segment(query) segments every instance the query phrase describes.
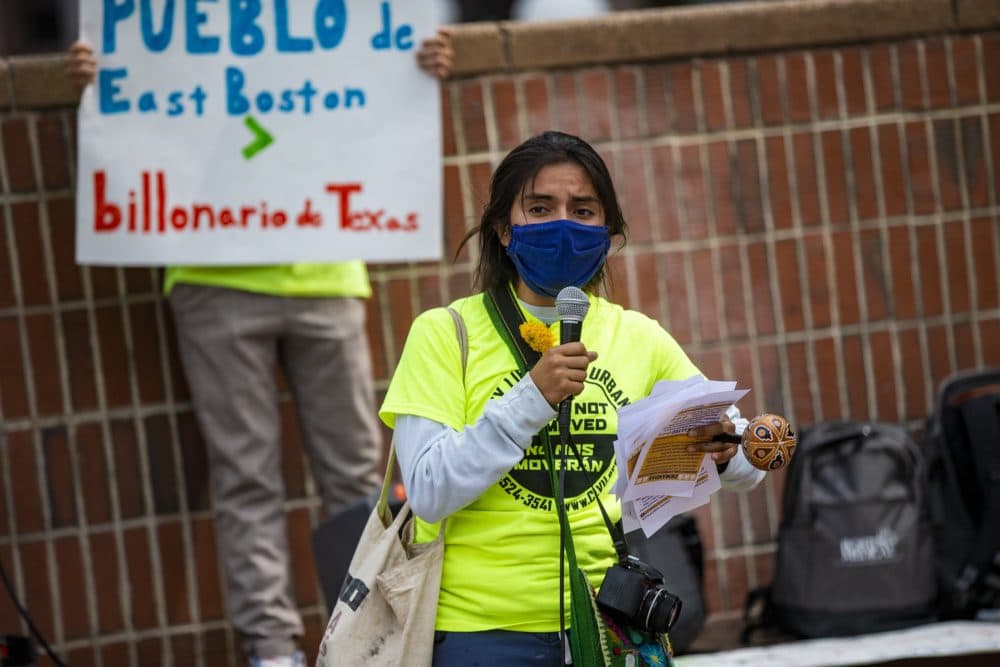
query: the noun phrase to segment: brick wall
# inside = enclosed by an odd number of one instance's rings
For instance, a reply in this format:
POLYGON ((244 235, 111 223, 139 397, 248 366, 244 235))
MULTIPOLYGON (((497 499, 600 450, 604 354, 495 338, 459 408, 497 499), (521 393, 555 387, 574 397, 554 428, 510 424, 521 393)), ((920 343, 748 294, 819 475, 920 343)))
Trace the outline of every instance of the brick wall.
MULTIPOLYGON (((938 382, 954 370, 1000 364, 1000 12, 992 3, 908 0, 829 0, 623 14, 584 24, 464 26, 455 37, 462 69, 444 88, 446 246, 449 262, 372 266, 375 296, 369 303, 369 330, 379 387, 384 390, 414 314, 467 294, 474 258, 467 251, 450 261, 464 230, 478 220, 492 166, 520 140, 549 127, 577 133, 594 142, 613 168, 631 227, 630 243, 612 259, 613 297, 662 321, 709 376, 736 379, 753 390, 742 406, 745 413, 782 412, 798 426, 837 417, 880 418, 919 430, 938 382)), ((80 267, 73 264, 74 111, 57 57, 0 60, 0 559, 38 626, 71 665, 228 665, 237 657, 225 618, 203 450, 177 360, 169 312, 159 294, 159 270, 80 267)), ((697 515, 708 558, 706 595, 714 627, 736 620, 747 589, 770 581, 783 473, 776 473, 750 495, 718 494, 697 515)), ((319 506, 299 449, 290 403, 285 395, 285 477, 297 596, 308 626, 307 646, 314 648, 326 619, 308 544, 319 506)), ((0 593, 0 632, 27 632, 6 596, 0 593)))

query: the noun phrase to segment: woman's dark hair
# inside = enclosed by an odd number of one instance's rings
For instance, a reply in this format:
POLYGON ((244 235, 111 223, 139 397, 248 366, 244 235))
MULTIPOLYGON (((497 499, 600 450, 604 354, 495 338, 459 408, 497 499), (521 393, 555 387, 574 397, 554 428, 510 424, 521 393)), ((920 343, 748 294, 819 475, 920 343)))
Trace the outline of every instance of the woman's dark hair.
MULTIPOLYGON (((527 140, 512 150, 497 167, 491 180, 490 197, 478 226, 470 231, 459 244, 456 256, 473 236, 480 234, 480 258, 474 274, 474 286, 478 289, 500 288, 517 279, 518 274, 499 237, 511 226, 510 212, 526 184, 532 182, 543 168, 552 165, 568 163, 578 163, 587 173, 600 201, 610 235, 621 235, 623 245, 626 232, 626 225, 607 166, 594 149, 586 142, 578 137, 557 131, 548 131, 527 140)), ((603 265, 584 288, 589 292, 605 280, 605 268, 603 265)))

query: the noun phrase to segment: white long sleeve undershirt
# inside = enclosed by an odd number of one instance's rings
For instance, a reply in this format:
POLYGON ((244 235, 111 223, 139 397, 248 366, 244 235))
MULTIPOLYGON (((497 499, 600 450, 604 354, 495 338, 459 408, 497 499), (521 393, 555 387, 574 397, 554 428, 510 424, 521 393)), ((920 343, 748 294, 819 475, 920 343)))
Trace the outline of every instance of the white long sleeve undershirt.
MULTIPOLYGON (((539 391, 530 376, 526 376, 501 397, 488 402, 483 413, 475 423, 458 432, 447 425, 419 416, 401 414, 396 417, 394 442, 411 509, 425 521, 436 522, 471 503, 512 469, 522 458, 533 437, 555 417, 556 413, 539 391)), ((761 481, 766 473, 751 466, 740 449, 720 475, 723 488, 738 491, 749 490, 761 481)), ((728 412, 736 427, 741 434, 747 422, 733 405, 728 412)))

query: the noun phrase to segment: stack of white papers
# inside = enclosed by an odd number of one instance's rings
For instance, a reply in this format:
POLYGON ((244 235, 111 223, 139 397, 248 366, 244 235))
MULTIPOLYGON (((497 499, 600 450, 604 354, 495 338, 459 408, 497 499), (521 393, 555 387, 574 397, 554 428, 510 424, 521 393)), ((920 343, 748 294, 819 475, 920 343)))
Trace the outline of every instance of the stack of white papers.
POLYGON ((718 422, 729 407, 748 393, 748 389, 736 390, 736 382, 710 381, 698 375, 683 381, 663 381, 657 382, 649 396, 618 410, 618 438, 614 444, 619 476, 613 492, 621 499, 623 528, 627 533, 641 528, 648 538, 677 514, 691 510, 708 502, 710 495, 721 487, 714 462, 707 453, 688 452, 688 446, 698 441, 687 436, 688 430, 718 422))

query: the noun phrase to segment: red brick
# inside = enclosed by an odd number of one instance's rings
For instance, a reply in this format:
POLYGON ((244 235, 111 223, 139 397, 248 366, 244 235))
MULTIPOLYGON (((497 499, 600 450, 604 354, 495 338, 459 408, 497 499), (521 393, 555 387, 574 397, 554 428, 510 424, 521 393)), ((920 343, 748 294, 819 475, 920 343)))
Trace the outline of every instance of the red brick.
POLYGON ((717 131, 726 128, 725 108, 724 104, 722 79, 719 60, 703 62, 699 69, 701 76, 701 87, 706 130, 717 131))
POLYGON ((972 368, 976 366, 976 348, 971 323, 967 322, 960 322, 953 325, 954 346, 956 351, 957 363, 957 368, 960 369, 972 368))
POLYGON ((882 184, 886 215, 891 217, 905 214, 907 210, 905 181, 903 179, 903 167, 899 136, 897 126, 893 124, 878 126, 878 140, 877 153, 881 158, 882 184))
POLYGON ((12 317, 0 317, 0 350, 6 350, 6 354, 0 354, 0 396, 2 400, 3 415, 6 420, 29 416, 30 408, 26 378, 26 370, 23 363, 22 350, 22 338, 17 318, 12 317))
POLYGON ((580 115, 581 109, 578 103, 578 93, 576 76, 575 72, 557 72, 550 75, 552 83, 552 90, 554 94, 553 104, 555 112, 556 127, 562 131, 579 136, 583 134, 583 121, 580 115))
POLYGON ((93 295, 96 299, 117 297, 118 292, 118 284, 117 273, 119 269, 112 267, 98 267, 94 266, 82 269, 90 274, 93 295))
POLYGON ((951 120, 939 120, 933 122, 933 129, 935 144, 935 154, 938 173, 938 181, 941 203, 941 207, 946 211, 953 211, 963 208, 961 185, 960 161, 957 149, 957 134, 959 127, 957 121, 951 120))
POLYGON ((77 647, 62 654, 64 660, 75 667, 95 667, 98 665, 97 658, 97 651, 96 647, 77 647))
MULTIPOLYGON (((10 257, 10 249, 7 243, 7 234, 4 233, 0 235, 0 258, 5 259, 0 264, 0 311, 15 306, 16 302, 13 274, 13 268, 9 261, 5 261, 10 257)), ((0 229, 8 229, 8 216, 6 207, 0 207, 0 229)))
POLYGON ((197 663, 197 657, 199 653, 196 643, 197 639, 197 635, 193 633, 172 634, 169 638, 170 646, 174 665, 191 665, 197 663))
POLYGON ((289 546, 292 562, 293 585, 296 603, 301 607, 314 605, 320 603, 317 572, 312 554, 311 541, 312 526, 309 515, 308 510, 304 508, 299 508, 288 512, 287 519, 289 546))
MULTIPOLYGON (((752 544, 761 544, 771 541, 773 537, 770 524, 767 502, 767 491, 765 485, 759 485, 744 495, 750 507, 750 536, 752 544)), ((770 582, 770 579, 764 581, 757 580, 759 584, 770 582)))
POLYGON ((279 405, 279 411, 282 428, 281 451, 282 449, 281 465, 286 497, 290 499, 306 498, 306 466, 297 416, 293 402, 290 400, 279 405))
POLYGON ((639 138, 645 135, 641 122, 642 106, 639 93, 641 82, 641 75, 638 67, 624 67, 613 70, 615 96, 616 102, 615 107, 617 114, 620 139, 632 139, 639 138))
POLYGON ((720 568, 725 569, 723 565, 714 557, 708 556, 704 564, 704 581, 705 607, 708 614, 720 612, 724 610, 724 605, 722 599, 722 587, 719 580, 719 576, 720 568))
POLYGON ((794 224, 788 164, 785 151, 785 140, 781 137, 768 137, 765 142, 765 146, 768 174, 770 203, 774 225, 776 229, 790 229, 794 224))
POLYGON ((843 143, 843 135, 839 130, 821 133, 821 142, 823 154, 829 218, 829 222, 834 224, 849 221, 849 205, 846 181, 846 170, 843 143))
MULTIPOLYGON (((753 351, 747 342, 732 345, 729 352, 731 371, 727 379, 737 382, 737 387, 753 389, 753 351)), ((750 416, 757 414, 756 399, 760 398, 753 390, 736 404, 743 416, 750 416)), ((727 325, 729 320, 727 316, 727 325)))
POLYGON ((994 184, 994 193, 1000 193, 1000 112, 989 116, 988 118, 992 157, 994 184))
MULTIPOLYGON (((722 519, 722 531, 723 535, 722 546, 726 548, 734 548, 743 545, 742 529, 743 525, 740 517, 739 504, 739 495, 730 493, 718 493, 713 500, 718 504, 720 510, 718 514, 722 519)), ((723 588, 724 604, 728 604, 725 595, 726 590, 723 588)), ((731 569, 727 566, 727 570, 731 575, 731 569)))
POLYGON ((986 366, 995 366, 1000 365, 1000 346, 993 343, 1000 339, 1000 321, 993 319, 980 321, 980 340, 984 342, 982 346, 983 352, 983 361, 986 366))
POLYGON ((466 227, 471 227, 479 223, 478 218, 489 198, 490 186, 492 175, 492 170, 491 165, 487 162, 477 162, 472 164, 468 167, 470 186, 474 208, 474 212, 466 227))
POLYGON ((86 423, 75 426, 75 435, 84 511, 87 523, 91 525, 107 524, 111 519, 111 505, 108 487, 109 477, 103 446, 103 437, 99 425, 92 423, 86 423))
MULTIPOLYGON (((5 591, 5 595, 0 595, 0 618, 5 619, 5 623, 8 631, 19 631, 20 624, 15 625, 14 619, 19 617, 18 609, 14 604, 9 595, 5 591)), ((14 568, 13 546, 9 543, 0 543, 0 565, 7 574, 12 580, 15 572, 14 568)))
POLYGON ((897 107, 895 85, 893 80, 891 46, 887 45, 873 45, 868 48, 868 56, 869 68, 872 81, 876 111, 883 111, 897 107))
POLYGON ((665 78, 665 68, 661 65, 644 65, 640 67, 641 77, 641 85, 644 92, 645 112, 650 136, 655 137, 667 133, 670 128, 670 115, 667 102, 668 95, 665 78))
POLYGON ((904 128, 907 143, 908 165, 911 193, 913 200, 913 212, 917 214, 931 214, 937 209, 935 198, 933 174, 931 169, 926 124, 921 121, 907 122, 904 128))
POLYGON ((854 193, 858 219, 862 221, 878 218, 878 206, 872 156, 872 150, 871 137, 869 128, 855 128, 850 130, 851 167, 854 178, 854 193))
POLYGON ((926 72, 925 83, 927 90, 929 107, 935 109, 944 108, 952 106, 952 97, 949 83, 947 53, 947 48, 943 38, 933 38, 926 41, 925 46, 925 68, 926 72))
POLYGON ((84 584, 84 570, 80 542, 77 537, 65 537, 54 540, 53 544, 60 597, 60 609, 62 620, 63 637, 67 640, 81 639, 88 636, 90 625, 87 596, 84 584))
POLYGON ((552 128, 554 124, 546 77, 535 75, 523 80, 523 93, 529 133, 535 135, 552 128))
POLYGON ((657 254, 643 250, 635 250, 633 256, 635 274, 639 277, 636 282, 636 290, 638 298, 636 309, 661 322, 666 321, 667 314, 661 309, 660 288, 663 283, 657 272, 658 259, 657 254))
POLYGON ((154 510, 157 515, 168 515, 177 513, 180 509, 180 486, 176 471, 176 461, 168 415, 151 415, 142 420, 146 439, 146 449, 154 510))
POLYGON ((681 146, 680 151, 680 169, 678 173, 678 187, 679 203, 685 213, 683 231, 686 239, 704 239, 708 237, 708 227, 706 207, 707 195, 703 174, 700 152, 698 146, 681 146))
POLYGON ((53 316, 46 314, 27 315, 24 320, 26 333, 29 343, 31 364, 30 369, 34 378, 35 405, 39 415, 61 414, 64 410, 60 374, 59 356, 55 338, 53 316))
POLYGON ((812 53, 815 81, 818 119, 832 119, 840 117, 839 102, 837 88, 837 74, 834 61, 834 52, 829 50, 820 50, 812 53))
POLYGON ((124 530, 123 539, 129 583, 128 591, 132 616, 131 620, 134 627, 139 630, 149 629, 157 626, 156 598, 154 582, 155 578, 148 535, 144 527, 124 530))
POLYGON ((683 235, 678 218, 678 197, 674 184, 675 175, 673 157, 673 149, 669 146, 654 146, 650 148, 653 189, 657 203, 655 209, 657 213, 656 234, 661 240, 672 241, 681 239, 683 235))
POLYGON ((812 402, 812 390, 810 381, 811 373, 809 367, 804 344, 796 342, 787 344, 786 351, 789 365, 788 372, 791 394, 790 398, 794 413, 794 421, 798 423, 800 429, 817 421, 812 402))
POLYGON ((827 271, 827 260, 825 250, 825 243, 823 237, 817 234, 810 234, 801 240, 805 255, 804 259, 809 281, 809 292, 807 299, 814 328, 825 328, 832 324, 830 287, 827 271))
POLYGON ((38 476, 38 463, 36 459, 32 433, 28 431, 9 431, 6 435, 7 464, 10 475, 12 497, 19 501, 13 504, 15 527, 18 535, 24 535, 44 530, 42 511, 42 491, 39 487, 38 476))
POLYGON ((369 342, 369 350, 373 371, 373 376, 376 381, 388 379, 388 368, 386 344, 382 331, 379 304, 382 298, 381 291, 382 286, 372 282, 373 296, 366 301, 366 315, 365 319, 366 329, 366 336, 369 342))
POLYGON ((778 64, 778 56, 768 55, 756 58, 757 81, 758 95, 761 107, 762 122, 766 125, 779 125, 783 123, 785 115, 782 106, 782 100, 783 90, 780 82, 778 64))
POLYGON ((681 252, 664 252, 661 256, 661 268, 659 274, 663 279, 668 314, 666 322, 667 328, 674 338, 682 345, 690 343, 693 339, 692 322, 689 308, 693 296, 688 294, 688 290, 693 287, 687 277, 685 270, 686 254, 681 252))
POLYGON ((605 269, 606 280, 609 286, 609 299, 613 302, 623 304, 628 303, 628 298, 627 287, 628 283, 625 256, 619 253, 616 253, 609 256, 605 269))
POLYGON ((459 268, 452 271, 449 275, 446 285, 447 290, 444 301, 448 302, 472 294, 472 274, 467 270, 459 268))
POLYGON ((29 139, 28 117, 8 117, 2 124, 0 132, 4 149, 6 169, 10 192, 19 193, 34 191, 36 187, 35 174, 29 139))
POLYGON ((121 352, 127 349, 122 326, 121 312, 118 306, 111 305, 94 307, 97 326, 97 339, 101 347, 100 351, 106 401, 109 408, 123 407, 131 404, 128 363, 127 356, 121 352))
POLYGON ((455 132, 451 102, 451 94, 454 84, 440 85, 440 102, 442 122, 442 155, 446 157, 456 155, 457 151, 455 132))
POLYGON ((892 349, 892 341, 888 331, 877 331, 871 333, 869 340, 873 365, 870 376, 875 379, 875 395, 877 412, 870 418, 890 421, 898 421, 898 414, 896 396, 897 384, 894 370, 895 366, 892 349))
POLYGON ((463 126, 467 152, 472 152, 486 151, 489 147, 485 115, 485 103, 483 97, 483 83, 477 80, 462 82, 459 86, 459 91, 463 126))
POLYGON ((718 250, 718 260, 720 265, 719 276, 721 283, 720 295, 723 301, 723 315, 726 326, 728 339, 742 339, 748 336, 749 332, 747 307, 743 295, 743 283, 741 266, 742 250, 735 242, 721 244, 718 250))
POLYGON ((11 205, 13 229, 17 245, 17 260, 20 271, 20 286, 23 304, 30 306, 51 304, 40 218, 40 204, 36 202, 20 202, 11 205))
POLYGON ((646 187, 646 148, 634 145, 621 148, 616 154, 621 164, 622 172, 628 176, 623 179, 618 179, 618 195, 628 223, 630 242, 642 243, 654 240, 654 233, 652 228, 653 220, 649 206, 650 197, 646 187))
POLYGON ((785 70, 785 85, 788 98, 788 107, 789 119, 792 123, 807 122, 811 120, 811 111, 808 90, 809 92, 805 53, 791 53, 784 56, 785 70))
POLYGON ((732 236, 736 231, 736 225, 734 205, 734 195, 732 188, 734 177, 730 169, 731 165, 728 144, 724 142, 712 142, 707 145, 707 151, 708 167, 711 192, 708 199, 713 204, 712 216, 715 226, 714 235, 723 237, 732 236))
POLYGON ((941 262, 938 251, 940 247, 936 227, 929 227, 925 226, 916 228, 917 256, 919 270, 920 288, 924 317, 942 315, 944 311, 941 262))
POLYGON ((986 86, 986 101, 993 102, 1000 100, 1000 71, 995 65, 1000 59, 1000 33, 994 32, 979 35, 982 47, 983 74, 986 86))
POLYGON ((441 280, 439 275, 431 275, 429 276, 422 276, 417 278, 418 306, 418 310, 421 312, 428 309, 444 305, 441 300, 441 280))
POLYGON ((49 220, 50 240, 56 277, 56 287, 59 301, 83 300, 84 296, 81 268, 75 263, 75 217, 73 200, 68 197, 50 198, 46 203, 49 220))
POLYGON ((158 524, 156 529, 159 547, 159 554, 161 566, 159 575, 162 579, 165 597, 166 619, 172 625, 183 625, 192 621, 190 609, 191 584, 187 571, 183 548, 183 530, 181 524, 176 521, 158 524))
POLYGON ((749 266, 750 302, 744 305, 754 313, 757 333, 761 335, 771 334, 775 332, 776 328, 773 297, 771 291, 772 267, 767 254, 767 245, 763 242, 751 242, 746 247, 745 251, 749 266))
POLYGON ((845 104, 848 116, 853 116, 866 113, 867 107, 864 79, 864 67, 863 56, 859 47, 848 47, 841 50, 841 61, 843 82, 845 98, 845 104))
POLYGON ((176 415, 182 462, 184 474, 186 498, 189 511, 193 512, 206 510, 211 508, 210 495, 209 470, 208 455, 193 413, 189 411, 184 411, 176 415))
POLYGON ((753 558, 754 568, 756 573, 757 581, 762 584, 773 581, 774 573, 774 561, 775 557, 773 552, 755 554, 753 558))
POLYGON ((917 316, 917 301, 914 286, 914 277, 911 270, 913 253, 908 228, 898 226, 889 228, 889 245, 893 292, 893 314, 896 319, 911 319, 917 316))
POLYGON ((65 427, 52 427, 41 429, 42 446, 50 507, 50 521, 52 529, 73 526, 78 523, 78 515, 76 505, 76 486, 73 479, 73 466, 65 427))
POLYGON ((782 240, 775 243, 774 253, 775 259, 775 273, 778 279, 779 291, 779 307, 783 314, 784 330, 790 332, 804 330, 803 300, 801 279, 796 251, 796 242, 791 240, 782 240))
POLYGON ((948 329, 942 325, 927 326, 926 335, 926 348, 929 357, 930 367, 931 387, 937 387, 939 383, 956 369, 952 368, 949 358, 950 345, 947 337, 948 329))
POLYGON ((35 127, 41 161, 43 183, 47 189, 55 189, 70 186, 69 167, 70 162, 65 139, 61 115, 44 115, 38 117, 35 127))
POLYGON ((952 65, 954 73, 956 89, 955 91, 957 103, 962 106, 980 103, 979 80, 975 38, 971 36, 957 36, 951 38, 952 65))
POLYGON ((680 133, 689 133, 698 130, 698 121, 695 108, 691 66, 689 63, 676 63, 668 66, 666 73, 669 85, 672 111, 673 129, 680 133))
POLYGON ((832 232, 830 241, 833 253, 833 262, 836 272, 838 319, 840 325, 849 325, 858 323, 861 319, 858 292, 859 282, 855 267, 855 262, 859 249, 851 232, 844 231, 832 232))
POLYGON ((724 367, 724 363, 721 351, 715 350, 703 350, 693 357, 696 364, 705 376, 709 378, 722 378, 725 376, 724 367))
POLYGON ((821 224, 822 220, 819 201, 816 165, 816 159, 813 147, 813 136, 808 133, 801 133, 792 136, 794 155, 800 217, 802 226, 813 226, 821 224))
POLYGON ((750 61, 743 58, 733 58, 728 61, 729 67, 729 84, 732 112, 732 126, 739 129, 750 127, 755 124, 754 118, 752 98, 750 90, 750 61))
POLYGON ((136 652, 138 659, 138 664, 144 667, 148 665, 151 667, 165 665, 164 650, 165 646, 161 637, 150 637, 141 639, 136 642, 136 652))
POLYGON ((137 369, 141 369, 137 374, 140 401, 144 403, 158 403, 164 401, 166 397, 161 352, 161 330, 158 325, 154 303, 140 303, 130 305, 129 311, 133 340, 132 359, 137 369))
POLYGON ((866 379, 868 375, 863 351, 866 346, 859 335, 846 335, 842 339, 845 378, 848 386, 847 396, 848 404, 848 413, 842 416, 851 419, 868 419, 867 386, 866 379))
POLYGON ((720 326, 717 305, 718 291, 716 287, 716 272, 713 266, 711 251, 707 250, 696 250, 691 253, 691 259, 694 276, 695 290, 695 302, 701 341, 715 341, 720 340, 720 326))
POLYGON ((738 172, 734 185, 739 188, 733 195, 736 208, 737 223, 742 232, 757 232, 764 231, 764 223, 761 196, 761 186, 759 178, 759 168, 756 142, 752 140, 743 140, 736 143, 736 159, 735 168, 738 172))
POLYGON ((521 134, 518 124, 518 110, 516 88, 514 81, 510 79, 497 79, 492 82, 491 89, 493 104, 493 110, 501 150, 510 150, 521 142, 521 134))
POLYGON ((222 620, 225 615, 223 604, 222 583, 220 575, 218 554, 215 529, 212 519, 198 519, 191 521, 191 537, 197 581, 199 615, 202 621, 222 620))
POLYGON ((899 349, 901 354, 902 388, 905 397, 904 408, 905 412, 904 419, 914 419, 926 417, 930 408, 929 399, 926 395, 926 384, 924 380, 924 364, 922 358, 920 341, 916 330, 900 330, 897 335, 899 349))
POLYGON ((141 468, 139 458, 138 444, 132 422, 128 420, 116 420, 111 422, 112 447, 118 497, 121 515, 123 519, 133 518, 143 515, 146 511, 142 487, 141 468))
POLYGON ((54 619, 56 611, 53 606, 52 592, 49 586, 52 565, 49 560, 45 542, 21 542, 19 546, 22 574, 23 590, 20 600, 24 607, 30 610, 32 621, 42 636, 54 637, 54 619))
POLYGON ((979 311, 985 311, 1000 307, 1000 293, 998 293, 998 272, 1000 272, 1000 265, 996 225, 988 219, 984 218, 971 220, 972 251, 973 261, 971 272, 976 281, 976 296, 974 308, 979 311))
POLYGON ((612 92, 610 88, 607 69, 601 68, 581 71, 579 83, 582 96, 579 113, 583 119, 583 126, 588 140, 596 142, 608 140, 612 137, 611 116, 612 92))
POLYGON ((920 110, 925 108, 924 95, 924 89, 921 75, 917 42, 911 41, 899 44, 896 48, 899 77, 902 96, 902 105, 904 109, 913 110, 920 110))
POLYGON ((817 376, 822 379, 818 384, 822 414, 822 419, 833 419, 842 417, 843 411, 840 405, 840 399, 838 367, 835 343, 832 338, 823 338, 813 342, 813 352, 815 360, 817 376))
POLYGON ((105 644, 100 647, 101 655, 105 665, 124 665, 131 664, 130 657, 129 644, 122 642, 105 644))
POLYGON ((989 205, 989 172, 986 165, 984 146, 983 125, 980 117, 966 117, 959 120, 959 127, 964 163, 968 201, 971 207, 984 207, 989 205))
POLYGON ((950 303, 950 312, 954 314, 968 313, 972 310, 970 276, 966 259, 966 246, 967 242, 964 223, 956 221, 943 224, 945 260, 944 265, 950 303))

